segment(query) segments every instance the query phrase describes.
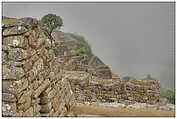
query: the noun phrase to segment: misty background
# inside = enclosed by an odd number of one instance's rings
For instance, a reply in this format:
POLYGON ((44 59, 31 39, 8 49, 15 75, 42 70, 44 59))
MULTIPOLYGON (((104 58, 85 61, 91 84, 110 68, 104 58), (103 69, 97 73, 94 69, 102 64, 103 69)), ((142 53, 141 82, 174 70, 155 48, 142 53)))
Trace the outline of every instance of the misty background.
POLYGON ((132 76, 138 79, 144 78, 147 74, 151 74, 152 77, 157 79, 161 81, 162 87, 174 87, 175 83, 174 74, 175 76, 174 68, 175 66, 174 61, 175 19, 175 2, 153 3, 85 3, 18 3, 20 2, 12 3, 6 3, 8 2, 2 4, 3 10, 3 16, 20 18, 25 17, 30 17, 41 18, 45 15, 49 13, 53 13, 57 15, 62 17, 64 24, 62 31, 67 32, 72 32, 77 33, 84 36, 86 39, 91 44, 94 54, 98 56, 106 64, 111 68, 113 73, 117 74, 121 77, 128 76, 132 76))

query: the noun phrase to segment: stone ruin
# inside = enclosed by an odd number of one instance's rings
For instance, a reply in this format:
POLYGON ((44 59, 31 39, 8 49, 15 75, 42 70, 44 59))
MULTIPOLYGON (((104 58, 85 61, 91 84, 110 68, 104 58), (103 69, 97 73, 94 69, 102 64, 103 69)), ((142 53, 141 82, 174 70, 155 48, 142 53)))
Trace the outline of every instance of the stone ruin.
POLYGON ((122 82, 119 78, 112 79, 112 74, 110 69, 99 58, 95 56, 89 62, 87 56, 74 56, 70 54, 71 50, 76 47, 68 46, 69 40, 58 42, 59 54, 56 54, 54 49, 50 48, 50 43, 40 30, 36 22, 30 18, 26 18, 21 22, 17 22, 9 24, 3 24, 2 28, 3 32, 2 41, 2 116, 25 117, 50 117, 73 116, 71 109, 78 103, 91 102, 109 102, 126 103, 143 102, 153 104, 159 102, 160 86, 159 81, 150 81, 146 82, 142 81, 134 80, 126 82, 122 82))
POLYGON ((13 23, 11 24, 3 25, 2 30, 3 30, 2 43, 2 116, 25 117, 53 116, 51 117, 59 116, 65 116, 70 115, 70 109, 75 102, 73 94, 68 81, 62 78, 62 67, 63 62, 59 58, 55 57, 53 50, 50 49, 50 42, 47 42, 45 37, 39 30, 38 26, 33 26, 32 28, 29 24, 21 23, 13 23))
POLYGON ((98 102, 103 103, 107 102, 112 103, 116 102, 117 103, 133 104, 136 102, 142 103, 155 104, 159 102, 160 96, 160 82, 155 80, 156 81, 147 81, 149 82, 143 81, 133 80, 126 82, 124 82, 118 79, 103 79, 96 77, 93 76, 88 73, 82 72, 76 72, 72 71, 74 72, 65 72, 65 74, 66 78, 70 81, 71 87, 75 95, 75 98, 78 103, 82 103, 87 102, 91 103, 98 102), (76 77, 73 76, 78 76, 76 77))
POLYGON ((89 68, 88 71, 89 69, 89 73, 90 72, 95 76, 100 77, 98 78, 108 79, 112 78, 112 73, 109 67, 104 64, 97 56, 93 56, 89 62, 88 64, 89 68))

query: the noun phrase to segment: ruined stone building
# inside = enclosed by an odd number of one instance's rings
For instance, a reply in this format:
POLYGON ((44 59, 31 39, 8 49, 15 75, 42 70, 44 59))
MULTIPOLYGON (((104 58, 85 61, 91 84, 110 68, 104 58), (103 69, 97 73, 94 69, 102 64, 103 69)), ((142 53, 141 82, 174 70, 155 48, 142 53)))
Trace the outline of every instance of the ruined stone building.
MULTIPOLYGON (((18 21, 6 24, 3 24, 2 28, 3 32, 2 39, 2 116, 25 117, 50 117, 73 116, 71 109, 78 103, 91 102, 116 102, 123 103, 125 102, 132 103, 136 102, 155 103, 159 101, 160 95, 159 91, 160 89, 159 81, 147 81, 149 82, 134 80, 125 83, 118 79, 112 79, 112 74, 110 69, 99 58, 95 56, 89 62, 87 56, 73 56, 69 53, 72 49, 71 45, 73 41, 68 40, 65 42, 59 39, 57 40, 58 44, 56 49, 50 49, 51 44, 40 30, 36 21, 30 18, 26 18, 18 21), (57 55, 54 50, 59 50, 57 55)), ((61 39, 65 39, 63 35, 61 39)))

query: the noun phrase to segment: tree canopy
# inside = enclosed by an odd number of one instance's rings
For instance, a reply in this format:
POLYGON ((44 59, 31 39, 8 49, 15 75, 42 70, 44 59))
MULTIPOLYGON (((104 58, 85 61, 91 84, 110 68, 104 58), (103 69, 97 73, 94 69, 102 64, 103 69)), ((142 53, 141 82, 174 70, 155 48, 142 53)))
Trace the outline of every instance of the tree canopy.
POLYGON ((51 33, 52 35, 53 29, 54 31, 57 27, 59 30, 62 25, 63 27, 63 22, 60 16, 56 16, 55 14, 48 14, 44 16, 43 16, 41 20, 40 21, 40 27, 41 29, 44 33, 51 41, 51 44, 53 39, 51 33))

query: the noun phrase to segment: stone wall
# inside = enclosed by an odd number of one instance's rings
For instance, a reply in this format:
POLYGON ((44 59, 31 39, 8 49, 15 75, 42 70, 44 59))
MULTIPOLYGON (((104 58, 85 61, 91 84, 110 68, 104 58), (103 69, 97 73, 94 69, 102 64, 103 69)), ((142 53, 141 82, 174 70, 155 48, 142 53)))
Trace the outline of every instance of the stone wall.
POLYGON ((56 47, 56 49, 51 48, 50 41, 42 33, 38 27, 38 22, 29 17, 10 24, 3 24, 2 28, 3 32, 2 41, 2 115, 5 116, 28 117, 35 117, 44 116, 50 117, 73 116, 71 110, 76 103, 95 102, 105 102, 128 103, 143 102, 153 104, 158 102, 160 97, 160 82, 156 81, 146 81, 131 80, 127 82, 123 82, 117 77, 113 79, 111 71, 98 57, 93 57, 89 63, 87 56, 73 56, 70 51, 76 47, 70 47, 73 42, 65 40, 64 36, 60 37, 62 39, 56 47), (56 53, 55 50, 59 50, 56 53))
POLYGON ((93 56, 89 62, 88 65, 89 69, 88 69, 90 73, 93 73, 91 74, 100 78, 107 79, 113 78, 112 77, 112 73, 109 67, 102 62, 97 56, 93 56))
POLYGON ((91 102, 89 103, 98 102, 104 103, 107 102, 114 102, 119 103, 132 104, 138 102, 144 103, 155 104, 159 102, 160 96, 160 82, 155 80, 153 81, 144 81, 132 80, 128 82, 124 82, 119 79, 103 79, 90 75, 89 73, 83 72, 71 71, 73 72, 65 72, 65 77, 70 81, 71 87, 74 93, 76 101, 79 103, 91 102))
MULTIPOLYGON (((40 31, 37 25, 31 25, 24 22, 17 22, 10 24, 4 24, 2 27, 3 32, 2 41, 2 115, 5 116, 28 117, 50 116, 54 117, 55 116, 65 116, 70 115, 70 110, 74 104, 74 99, 72 91, 70 85, 66 79, 62 78, 63 64, 62 59, 55 57, 54 51, 50 49, 50 43, 40 31)), ((25 20, 29 22, 31 20, 25 20)))
POLYGON ((160 82, 156 80, 143 81, 139 81, 134 79, 135 80, 130 80, 126 83, 125 88, 126 88, 127 96, 128 100, 135 102, 139 102, 143 103, 145 102, 150 104, 154 104, 158 102, 159 102, 160 96, 160 82))
POLYGON ((85 54, 84 56, 75 56, 71 57, 69 61, 67 62, 65 62, 64 70, 71 71, 86 71, 87 73, 88 67, 88 58, 85 54))

